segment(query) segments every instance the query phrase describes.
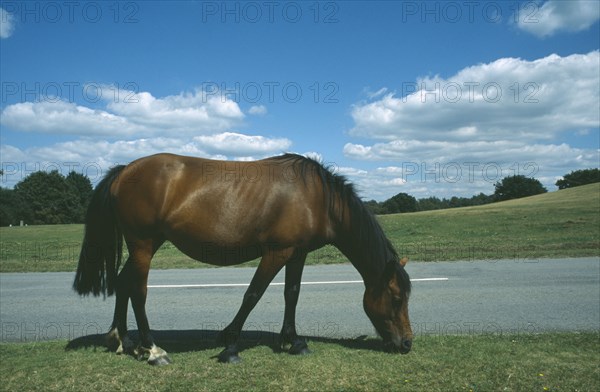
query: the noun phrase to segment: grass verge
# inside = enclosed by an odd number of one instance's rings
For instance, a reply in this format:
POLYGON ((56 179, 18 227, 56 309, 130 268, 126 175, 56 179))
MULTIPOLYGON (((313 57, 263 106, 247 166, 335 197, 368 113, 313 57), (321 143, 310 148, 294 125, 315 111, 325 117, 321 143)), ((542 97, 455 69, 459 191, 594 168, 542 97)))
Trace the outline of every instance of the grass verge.
POLYGON ((83 390, 193 390, 197 391, 234 390, 267 390, 380 391, 384 390, 431 391, 596 391, 600 389, 600 341, 598 332, 582 333, 551 333, 528 335, 419 336, 415 341, 413 352, 407 355, 386 354, 379 350, 380 340, 339 340, 316 338, 309 343, 313 354, 301 357, 273 352, 269 342, 255 343, 242 352, 243 362, 237 365, 221 365, 213 358, 221 349, 205 340, 175 338, 161 342, 175 363, 170 366, 155 368, 126 356, 118 356, 86 338, 76 342, 57 341, 49 342, 0 344, 0 374, 3 390, 54 390, 58 391, 83 390))

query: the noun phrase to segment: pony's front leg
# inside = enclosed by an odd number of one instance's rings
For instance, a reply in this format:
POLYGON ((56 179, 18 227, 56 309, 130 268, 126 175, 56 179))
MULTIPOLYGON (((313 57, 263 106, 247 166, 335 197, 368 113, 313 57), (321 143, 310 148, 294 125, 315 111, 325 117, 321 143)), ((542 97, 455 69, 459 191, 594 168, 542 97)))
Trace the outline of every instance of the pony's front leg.
POLYGON ((241 361, 239 354, 238 341, 244 324, 249 314, 256 305, 266 290, 272 280, 294 253, 294 248, 286 248, 288 249, 276 250, 268 249, 264 251, 262 259, 244 296, 242 304, 234 319, 219 335, 218 342, 225 345, 225 349, 218 355, 218 361, 224 363, 236 363, 241 361))
POLYGON ((288 353, 295 355, 310 354, 306 341, 298 336, 296 330, 295 313, 300 291, 302 273, 306 257, 306 254, 300 254, 289 261, 286 266, 284 295, 285 301, 285 311, 282 329, 280 334, 279 345, 281 349, 285 349, 289 346, 288 353))

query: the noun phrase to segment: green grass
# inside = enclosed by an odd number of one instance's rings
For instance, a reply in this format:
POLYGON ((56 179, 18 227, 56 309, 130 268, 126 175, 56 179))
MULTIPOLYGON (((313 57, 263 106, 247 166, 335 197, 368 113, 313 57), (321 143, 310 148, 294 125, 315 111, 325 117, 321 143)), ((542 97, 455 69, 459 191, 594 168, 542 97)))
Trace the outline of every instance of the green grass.
MULTIPOLYGON (((386 233, 401 255, 416 261, 518 259, 595 256, 600 256, 600 183, 583 186, 516 200, 474 207, 381 216, 379 219, 386 233)), ((4 228, 0 228, 0 272, 65 271, 75 271, 83 232, 83 225, 57 225, 4 228)), ((181 253, 170 243, 165 243, 153 260, 153 268, 196 268, 208 265, 190 259, 181 253)), ((347 261, 337 249, 328 246, 308 255, 307 264, 341 263, 347 261)), ((246 265, 257 265, 256 260, 246 265)))
POLYGON ((381 216, 380 220, 387 234, 401 254, 410 256, 413 260, 428 261, 453 260, 528 259, 536 258, 600 256, 600 183, 588 185, 530 197, 481 206, 406 214, 381 216))
POLYGON ((242 352, 243 362, 236 365, 221 365, 213 358, 221 349, 205 341, 175 340, 164 344, 174 363, 168 367, 155 368, 126 356, 118 356, 95 344, 72 342, 68 350, 66 341, 0 344, 0 375, 3 390, 78 391, 122 390, 143 391, 149 390, 224 391, 233 390, 314 391, 383 391, 396 390, 419 391, 597 391, 600 387, 600 342, 598 332, 590 333, 559 333, 528 335, 420 336, 415 339, 413 351, 407 355, 386 354, 380 351, 378 340, 339 340, 323 339, 309 342, 313 354, 299 357, 274 352, 269 345, 256 344, 242 352))

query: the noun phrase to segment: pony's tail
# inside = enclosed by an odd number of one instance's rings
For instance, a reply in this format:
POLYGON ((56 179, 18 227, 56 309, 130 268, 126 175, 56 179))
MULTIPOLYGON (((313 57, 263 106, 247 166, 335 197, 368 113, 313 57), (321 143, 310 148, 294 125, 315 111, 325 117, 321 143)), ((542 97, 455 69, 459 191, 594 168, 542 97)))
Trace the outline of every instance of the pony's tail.
POLYGON ((92 195, 85 219, 85 232, 73 287, 78 294, 85 296, 91 293, 97 297, 101 293, 105 296, 114 294, 117 275, 122 257, 123 237, 115 216, 110 188, 113 183, 125 166, 116 166, 110 170, 97 186, 92 195))

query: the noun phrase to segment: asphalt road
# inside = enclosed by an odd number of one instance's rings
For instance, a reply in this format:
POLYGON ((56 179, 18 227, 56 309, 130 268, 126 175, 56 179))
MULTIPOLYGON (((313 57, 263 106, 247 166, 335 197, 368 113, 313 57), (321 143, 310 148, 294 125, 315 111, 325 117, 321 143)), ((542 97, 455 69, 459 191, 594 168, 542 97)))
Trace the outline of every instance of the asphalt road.
MULTIPOLYGON (((578 258, 577 259, 507 260, 463 262, 410 263, 407 269, 413 280, 413 292, 410 302, 410 316, 415 334, 454 334, 507 333, 526 334, 547 331, 600 330, 600 258, 578 258), (424 278, 447 278, 447 280, 418 280, 424 278)), ((80 298, 71 288, 74 273, 0 273, 0 342, 70 339, 106 332, 112 320, 114 298, 80 298)), ((254 268, 217 268, 213 269, 151 271, 147 310, 151 328, 158 331, 217 331, 226 326, 236 313, 245 290, 243 286, 209 287, 197 285, 231 284, 248 284, 254 268)), ((336 338, 375 335, 374 330, 362 308, 363 284, 359 283, 329 284, 302 285, 297 314, 298 332, 302 335, 336 338)), ((279 332, 283 316, 283 285, 274 285, 269 288, 249 318, 244 328, 248 331, 279 332)), ((306 266, 302 282, 337 281, 359 281, 361 276, 349 265, 306 266)), ((136 328, 131 308, 129 315, 130 330, 136 328)), ((283 272, 274 281, 283 282, 283 272)))

